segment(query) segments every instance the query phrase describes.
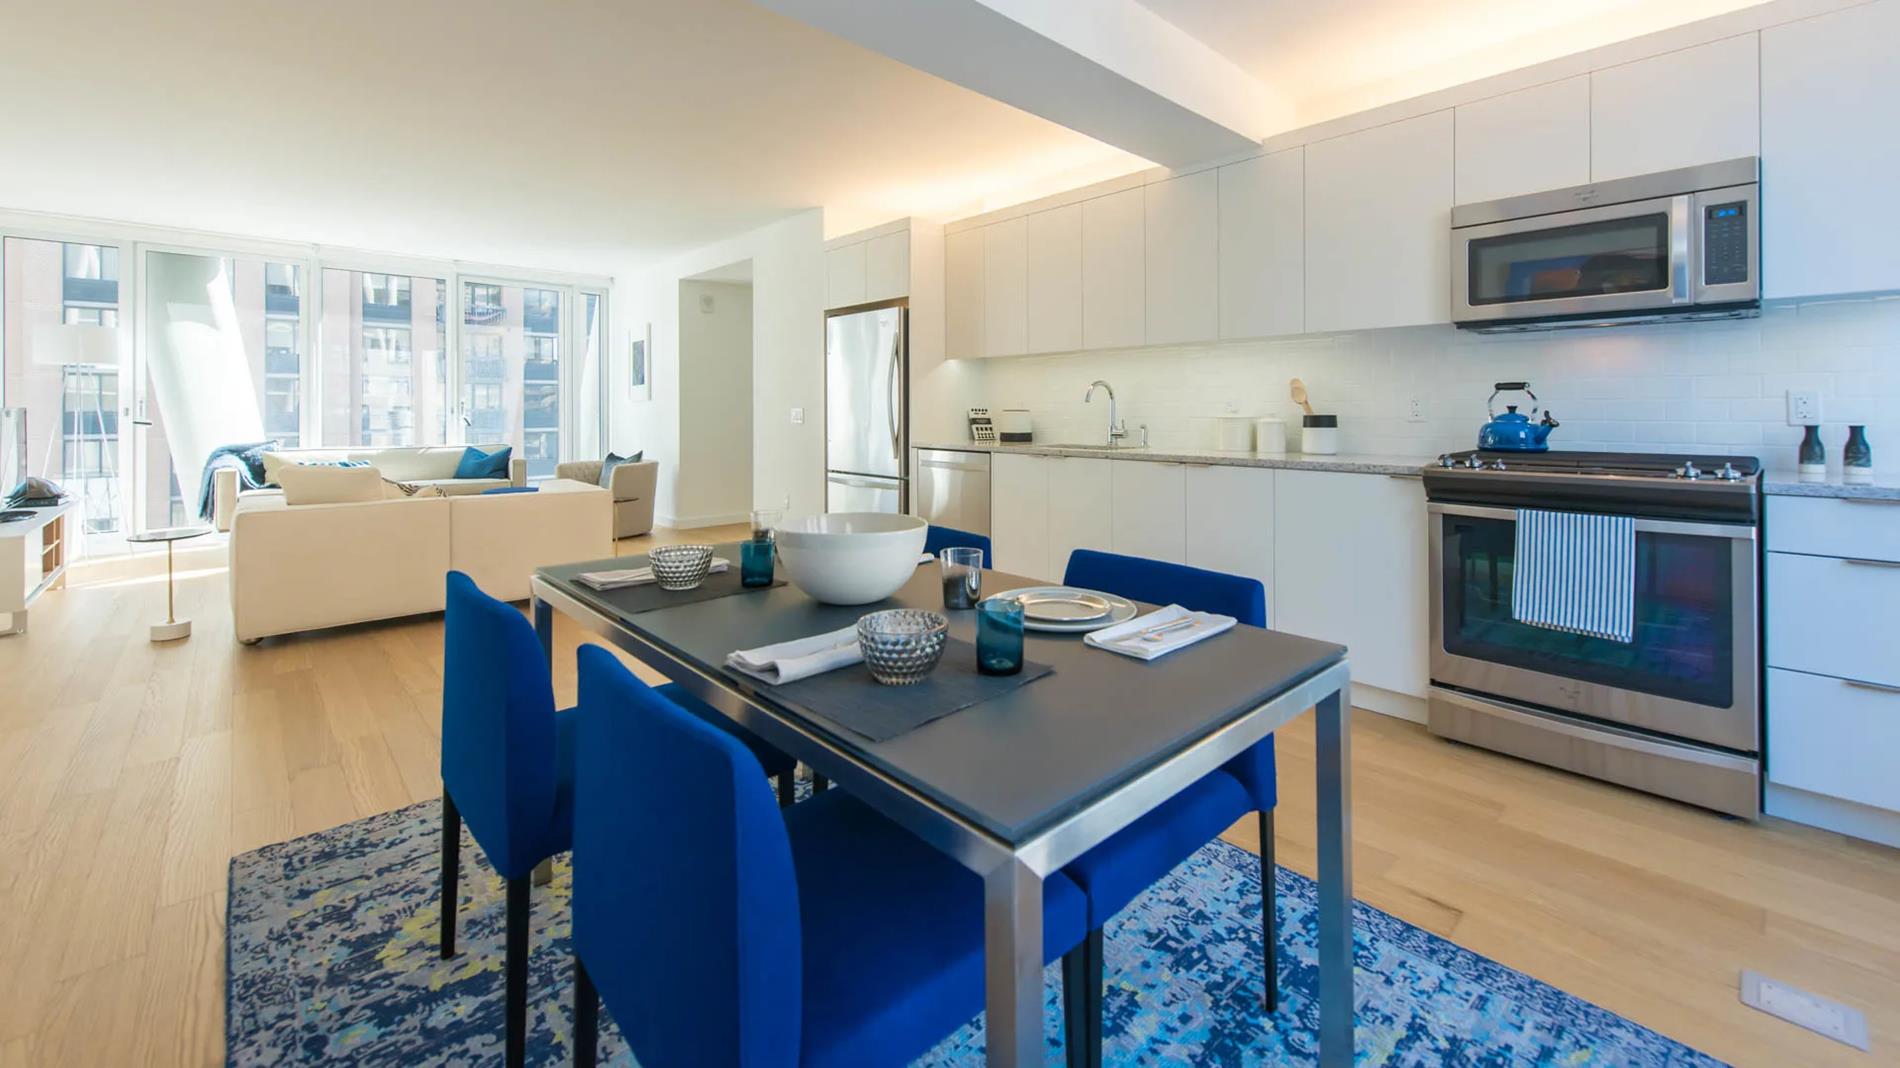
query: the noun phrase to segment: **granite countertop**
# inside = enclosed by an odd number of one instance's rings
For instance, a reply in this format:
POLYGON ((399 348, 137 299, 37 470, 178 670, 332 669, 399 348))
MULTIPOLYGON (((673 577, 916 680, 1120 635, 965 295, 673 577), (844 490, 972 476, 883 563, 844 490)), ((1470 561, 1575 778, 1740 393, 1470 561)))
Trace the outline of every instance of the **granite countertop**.
POLYGON ((1763 492, 1769 495, 1836 498, 1900 500, 1900 476, 1877 470, 1873 483, 1849 485, 1842 482, 1842 471, 1837 467, 1830 468, 1825 480, 1820 482, 1804 482, 1799 480, 1798 472, 1790 468, 1778 467, 1763 471, 1763 492))
POLYGON ((913 443, 913 448, 996 453, 1107 458, 1119 460, 1395 475, 1417 475, 1435 456, 1372 455, 1344 453, 1327 455, 1290 452, 1280 454, 1159 447, 1133 447, 1110 449, 1099 447, 1011 443, 979 444, 965 441, 956 443, 913 443))

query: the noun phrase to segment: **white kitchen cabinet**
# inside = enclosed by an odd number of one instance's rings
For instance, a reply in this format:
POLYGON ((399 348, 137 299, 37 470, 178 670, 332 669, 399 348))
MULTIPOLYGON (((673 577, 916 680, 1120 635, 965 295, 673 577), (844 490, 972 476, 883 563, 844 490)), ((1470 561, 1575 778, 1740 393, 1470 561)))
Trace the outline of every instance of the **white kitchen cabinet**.
POLYGON ((1887 202, 1900 167, 1900 139, 1869 124, 1878 115, 1890 124, 1900 105, 1900 2, 1886 0, 1776 26, 1761 32, 1761 131, 1764 183, 1799 195, 1776 196, 1762 220, 1763 283, 1766 297, 1782 298, 1900 289, 1900 225, 1890 213, 1869 209, 1887 202))
POLYGON ((1347 645, 1353 681, 1420 698, 1427 695, 1429 665, 1427 512, 1419 479, 1367 474, 1278 470, 1274 480, 1273 529, 1274 570, 1272 628, 1347 645))
POLYGON ((1175 563, 1186 562, 1186 533, 1185 468, 1183 464, 1132 460, 1112 462, 1110 548, 1116 553, 1175 563))
POLYGON ((1077 203, 1032 214, 1027 219, 1027 352, 1073 352, 1082 348, 1082 205, 1077 203))
POLYGON ((944 312, 945 354, 947 358, 969 358, 985 356, 985 320, 986 228, 979 227, 945 234, 944 242, 944 312))
POLYGON ((907 228, 870 238, 863 244, 864 274, 863 301, 868 302, 884 301, 909 296, 910 233, 907 228))
POLYGON ((1273 539, 1274 535, 1275 471, 1271 469, 1189 464, 1185 468, 1184 486, 1185 520, 1185 562, 1192 566, 1260 580, 1271 596, 1274 585, 1273 539))
POLYGON ((1449 214, 1453 198, 1453 115, 1445 110, 1314 143, 1306 147, 1305 221, 1306 271, 1306 331, 1319 332, 1449 322, 1449 214))
POLYGON ((1220 337, 1245 338, 1298 334, 1304 329, 1304 149, 1294 148, 1219 167, 1219 245, 1218 268, 1220 337))
MULTIPOLYGON (((1760 78, 1757 34, 1749 33, 1593 72, 1591 76, 1591 181, 1600 181, 1760 154, 1760 78)), ((1852 117, 1843 115, 1843 133, 1852 121, 1852 137, 1866 136, 1861 107, 1836 98, 1835 107, 1848 109, 1852 117)))
POLYGON ((1083 315, 1083 347, 1091 349, 1140 347, 1145 341, 1145 310, 1144 193, 1139 187, 1084 201, 1082 221, 1083 266, 1082 285, 1083 315))
POLYGON ((1768 666, 1900 688, 1900 603, 1900 565, 1873 557, 1830 557, 1771 552, 1766 555, 1766 645, 1768 666), (1833 625, 1835 621, 1852 621, 1850 625, 1833 625))
POLYGON ((825 256, 827 287, 827 308, 847 307, 865 302, 866 269, 865 242, 857 242, 828 250, 825 256))
POLYGON ((1048 456, 1048 544, 1046 565, 1040 576, 1052 582, 1062 581, 1070 554, 1074 549, 1083 548, 1111 551, 1112 497, 1111 468, 1119 462, 1099 458, 1048 456))
POLYGON ((1147 344, 1156 345, 1212 340, 1219 331, 1219 175, 1214 169, 1144 186, 1145 312, 1145 336, 1147 344))
POLYGON ((1049 460, 1042 456, 994 452, 991 458, 991 534, 993 559, 992 566, 997 570, 1033 578, 1047 578, 1050 507, 1049 460))
POLYGON ((1894 774, 1896 756, 1900 756, 1900 689, 1878 688, 1825 676, 1772 668, 1766 672, 1769 715, 1767 722, 1768 778, 1772 783, 1900 813, 1900 777, 1894 774))
POLYGON ((986 236, 985 314, 985 354, 989 356, 1010 356, 1026 352, 1027 296, 1027 269, 1026 218, 1018 217, 989 225, 986 236))
POLYGON ((1588 184, 1591 180, 1591 91, 1589 75, 1582 75, 1458 106, 1455 117, 1455 203, 1464 204, 1588 184))

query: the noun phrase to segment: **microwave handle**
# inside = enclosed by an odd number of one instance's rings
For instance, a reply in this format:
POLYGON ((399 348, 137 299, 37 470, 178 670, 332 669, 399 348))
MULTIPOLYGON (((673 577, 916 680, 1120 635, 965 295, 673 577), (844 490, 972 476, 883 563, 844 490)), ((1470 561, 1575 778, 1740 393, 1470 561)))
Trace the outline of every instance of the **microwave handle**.
POLYGON ((1670 198, 1670 246, 1669 255, 1672 304, 1686 304, 1693 300, 1691 281, 1692 256, 1700 242, 1693 239, 1693 198, 1689 194, 1670 198))

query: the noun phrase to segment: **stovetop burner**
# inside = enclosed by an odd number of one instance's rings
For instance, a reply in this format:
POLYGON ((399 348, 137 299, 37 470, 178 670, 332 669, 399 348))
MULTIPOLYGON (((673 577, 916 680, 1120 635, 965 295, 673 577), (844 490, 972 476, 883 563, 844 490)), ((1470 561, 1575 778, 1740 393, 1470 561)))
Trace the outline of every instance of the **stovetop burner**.
POLYGON ((1444 454, 1422 470, 1428 501, 1508 508, 1529 508, 1723 522, 1758 523, 1761 464, 1756 457, 1566 451, 1530 452, 1470 450, 1444 454))

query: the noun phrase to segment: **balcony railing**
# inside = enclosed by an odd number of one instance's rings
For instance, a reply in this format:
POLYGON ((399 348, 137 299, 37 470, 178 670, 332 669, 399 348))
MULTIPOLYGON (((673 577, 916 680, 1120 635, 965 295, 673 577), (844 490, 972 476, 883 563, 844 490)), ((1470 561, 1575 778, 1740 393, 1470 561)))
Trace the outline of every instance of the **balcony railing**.
POLYGON ((65 277, 63 285, 63 297, 66 303, 117 304, 119 288, 117 279, 100 279, 65 277))
POLYGON ((524 363, 524 380, 531 382, 558 382, 559 376, 559 366, 557 362, 548 361, 529 360, 524 363))
POLYGON ((504 359, 475 358, 466 360, 464 366, 466 382, 498 383, 504 381, 506 368, 504 359))
POLYGON ((395 304, 388 304, 365 301, 362 305, 362 317, 365 322, 405 325, 410 324, 412 317, 412 305, 406 301, 395 304))
POLYGON ((268 314, 293 316, 300 314, 300 297, 296 292, 278 287, 267 287, 265 294, 265 309, 268 314))
POLYGON ((497 303, 471 301, 465 303, 465 325, 492 325, 500 322, 505 318, 506 310, 504 305, 497 303))

